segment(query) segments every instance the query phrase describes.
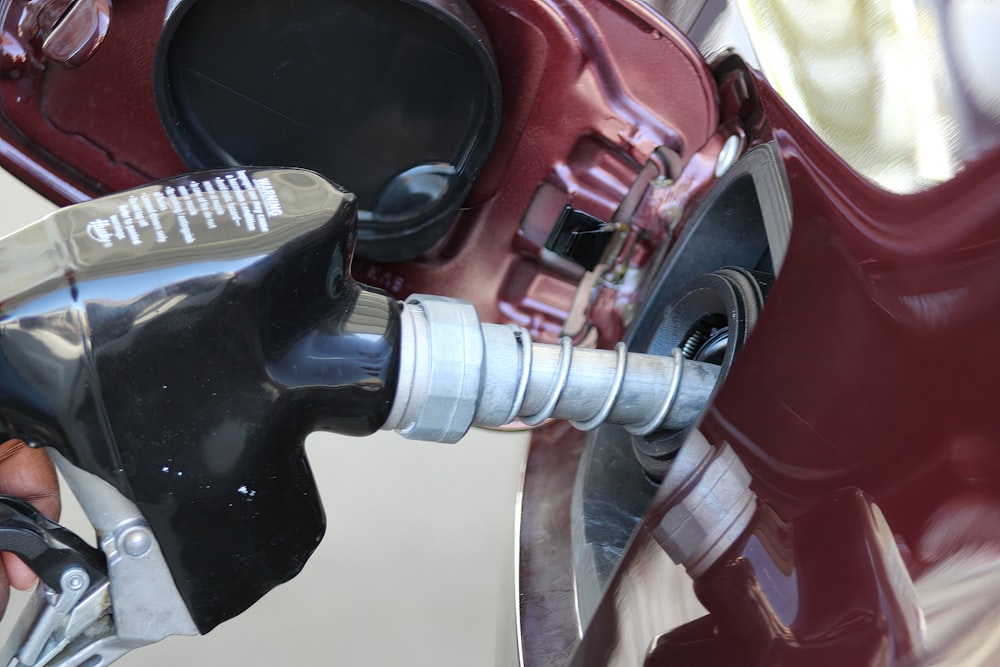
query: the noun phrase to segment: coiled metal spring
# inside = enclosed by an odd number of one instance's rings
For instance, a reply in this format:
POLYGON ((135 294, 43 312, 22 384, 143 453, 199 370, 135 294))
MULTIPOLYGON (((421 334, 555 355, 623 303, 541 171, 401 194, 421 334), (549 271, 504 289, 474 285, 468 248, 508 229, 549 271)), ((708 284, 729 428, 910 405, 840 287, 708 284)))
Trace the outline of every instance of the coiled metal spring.
MULTIPOLYGON (((559 341, 560 351, 555 380, 551 385, 543 405, 533 414, 520 416, 521 422, 529 426, 536 426, 551 418, 566 388, 573 361, 574 347, 570 338, 563 336, 559 341)), ((590 431, 607 422, 620 397, 627 373, 629 352, 625 342, 618 342, 614 349, 616 355, 615 372, 610 388, 601 406, 593 416, 585 420, 569 422, 576 428, 583 431, 590 431)), ((680 349, 676 348, 671 352, 674 363, 666 396, 654 416, 646 422, 638 425, 625 425, 626 430, 633 435, 646 435, 655 431, 664 423, 677 401, 684 370, 685 358, 680 349)), ((533 355, 533 343, 531 335, 524 327, 509 325, 518 344, 519 350, 517 389, 506 422, 510 423, 520 415, 526 396, 531 372, 533 355)))

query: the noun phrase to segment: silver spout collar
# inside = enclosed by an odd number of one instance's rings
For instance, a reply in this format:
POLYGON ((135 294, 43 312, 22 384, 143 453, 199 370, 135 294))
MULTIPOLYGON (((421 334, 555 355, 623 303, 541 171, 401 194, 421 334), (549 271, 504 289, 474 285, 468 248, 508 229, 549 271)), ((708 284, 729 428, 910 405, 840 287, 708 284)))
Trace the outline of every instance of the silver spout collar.
POLYGON ((684 359, 678 352, 668 357, 628 352, 623 343, 612 350, 576 348, 565 338, 558 345, 535 343, 525 329, 511 325, 481 324, 473 306, 462 300, 416 294, 406 302, 402 315, 400 374, 396 397, 384 429, 396 430, 410 439, 457 442, 472 425, 497 427, 519 419, 531 426, 551 418, 568 420, 585 431, 606 422, 624 425, 630 432, 642 435, 661 429, 684 429, 697 420, 718 382, 719 366, 684 359))

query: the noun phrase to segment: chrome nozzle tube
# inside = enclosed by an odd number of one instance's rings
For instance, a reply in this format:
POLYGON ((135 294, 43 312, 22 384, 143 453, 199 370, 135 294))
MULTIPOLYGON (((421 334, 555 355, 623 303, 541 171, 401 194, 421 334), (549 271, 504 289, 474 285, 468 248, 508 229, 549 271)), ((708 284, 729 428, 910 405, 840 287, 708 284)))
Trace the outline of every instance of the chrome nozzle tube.
POLYGON ((500 426, 519 419, 532 426, 551 418, 569 420, 585 431, 606 422, 620 424, 639 435, 662 429, 681 429, 696 421, 718 382, 719 366, 687 360, 677 353, 669 357, 627 352, 623 343, 612 350, 574 348, 566 338, 558 345, 535 343, 525 329, 509 325, 481 324, 471 304, 455 299, 418 295, 408 301, 403 310, 400 376, 394 403, 384 429, 396 430, 410 439, 456 442, 473 426, 500 426))

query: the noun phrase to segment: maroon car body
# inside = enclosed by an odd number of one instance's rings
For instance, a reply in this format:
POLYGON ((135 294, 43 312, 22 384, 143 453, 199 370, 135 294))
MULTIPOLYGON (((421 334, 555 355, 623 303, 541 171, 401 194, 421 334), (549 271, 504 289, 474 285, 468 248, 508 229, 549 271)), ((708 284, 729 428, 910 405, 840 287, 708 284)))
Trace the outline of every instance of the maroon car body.
MULTIPOLYGON (((573 301, 585 271, 553 261, 543 249, 556 213, 567 204, 606 221, 613 218, 648 163, 666 186, 635 205, 619 269, 637 278, 596 286, 585 312, 600 346, 611 346, 634 326, 634 313, 650 300, 656 276, 719 179, 714 170, 726 138, 739 136, 744 155, 760 146, 775 155, 792 232, 764 312, 700 427, 712 443, 730 443, 752 475, 754 490, 767 508, 721 569, 698 582, 697 590, 710 615, 666 628, 638 611, 671 596, 648 577, 657 547, 652 535, 666 499, 655 494, 582 634, 571 544, 573 493, 588 439, 556 424, 537 432, 529 455, 521 530, 521 656, 524 664, 722 664, 841 665, 931 664, 964 651, 977 634, 993 632, 988 615, 947 577, 974 564, 985 572, 1000 561, 1000 531, 986 520, 1000 512, 1000 422, 992 407, 1000 355, 990 332, 1000 324, 1000 149, 986 149, 950 180, 914 194, 893 194, 861 177, 800 119, 762 76, 735 55, 716 59, 710 68, 684 34, 644 4, 623 0, 472 0, 491 40, 504 95, 502 121, 494 149, 446 238, 410 263, 355 262, 355 277, 402 298, 415 291, 460 296, 474 303, 485 321, 513 321, 552 341, 580 309, 573 301), (950 602, 921 612, 918 590, 935 585, 950 602), (938 623, 962 628, 944 640, 934 634, 938 623)), ((188 170, 161 127, 153 92, 154 57, 166 3, 117 3, 105 43, 89 62, 73 70, 41 64, 17 34, 12 11, 4 27, 0 85, 0 162, 20 178, 59 204, 71 203, 188 170)))

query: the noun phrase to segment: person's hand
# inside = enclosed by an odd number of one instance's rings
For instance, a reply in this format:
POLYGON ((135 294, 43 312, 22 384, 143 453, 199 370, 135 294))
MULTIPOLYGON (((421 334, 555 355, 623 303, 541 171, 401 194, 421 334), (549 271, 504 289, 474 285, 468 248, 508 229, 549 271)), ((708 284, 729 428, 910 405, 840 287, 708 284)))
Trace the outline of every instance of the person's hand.
MULTIPOLYGON (((29 502, 45 515, 57 521, 61 508, 58 480, 54 466, 45 450, 29 448, 22 440, 9 440, 0 444, 0 493, 21 498, 29 502)), ((0 618, 4 615, 10 596, 9 585, 24 591, 32 587, 37 577, 17 556, 4 551, 0 571, 0 618)))

